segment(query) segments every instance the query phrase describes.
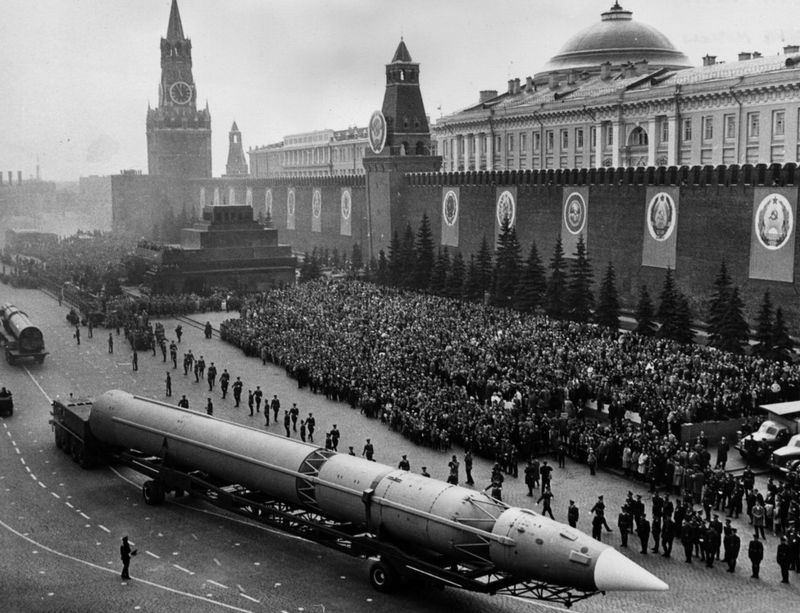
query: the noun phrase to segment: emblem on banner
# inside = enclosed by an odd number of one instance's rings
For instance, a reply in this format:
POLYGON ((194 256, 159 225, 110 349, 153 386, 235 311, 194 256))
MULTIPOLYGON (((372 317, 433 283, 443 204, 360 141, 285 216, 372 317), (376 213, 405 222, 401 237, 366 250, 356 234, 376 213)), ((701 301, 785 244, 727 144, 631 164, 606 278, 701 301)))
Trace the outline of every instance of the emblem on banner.
POLYGON ((273 215, 273 195, 271 189, 267 189, 265 195, 265 210, 266 214, 270 219, 273 215))
POLYGON ((370 148, 375 155, 380 154, 385 145, 387 133, 387 125, 385 117, 380 110, 376 110, 371 116, 368 128, 368 140, 370 148))
POLYGON ((449 190, 445 195, 443 202, 443 216, 445 223, 449 226, 453 226, 457 220, 458 214, 458 199, 456 194, 453 190, 449 190))
POLYGON ((779 194, 771 194, 762 200, 756 211, 755 218, 755 230, 759 241, 766 249, 773 250, 779 249, 785 244, 793 229, 793 215, 791 205, 785 197, 779 194))
POLYGON ((287 213, 289 217, 294 217, 295 213, 295 194, 294 190, 289 190, 287 196, 287 213))
POLYGON ((315 189, 313 193, 312 202, 312 211, 313 217, 319 219, 321 215, 321 192, 319 189, 315 189))
POLYGON ((580 234, 584 228, 586 220, 586 205, 581 193, 573 192, 567 197, 564 207, 564 220, 567 230, 574 235, 580 234))
POLYGON ((506 218, 509 220, 509 226, 513 228, 515 221, 516 207, 514 197, 511 192, 506 190, 502 192, 498 199, 496 209, 496 214, 498 225, 502 226, 503 222, 506 218))
POLYGON ((349 219, 351 214, 351 194, 349 189, 347 190, 343 190, 341 196, 341 214, 343 219, 349 219))
POLYGON ((650 201, 647 211, 647 224, 649 232, 652 238, 658 241, 663 241, 668 239, 674 231, 676 218, 676 207, 673 198, 668 194, 664 192, 658 192, 650 201))

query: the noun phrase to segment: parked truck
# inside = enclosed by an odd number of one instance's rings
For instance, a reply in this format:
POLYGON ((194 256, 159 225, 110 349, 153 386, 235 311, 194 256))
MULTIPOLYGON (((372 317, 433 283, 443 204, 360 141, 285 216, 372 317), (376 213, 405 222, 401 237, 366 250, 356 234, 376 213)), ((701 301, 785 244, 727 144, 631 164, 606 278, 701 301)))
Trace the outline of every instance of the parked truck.
POLYGON ((766 413, 766 419, 756 431, 742 438, 736 445, 744 459, 750 462, 771 462, 773 452, 787 445, 792 435, 800 433, 800 401, 766 404, 758 407, 766 413))

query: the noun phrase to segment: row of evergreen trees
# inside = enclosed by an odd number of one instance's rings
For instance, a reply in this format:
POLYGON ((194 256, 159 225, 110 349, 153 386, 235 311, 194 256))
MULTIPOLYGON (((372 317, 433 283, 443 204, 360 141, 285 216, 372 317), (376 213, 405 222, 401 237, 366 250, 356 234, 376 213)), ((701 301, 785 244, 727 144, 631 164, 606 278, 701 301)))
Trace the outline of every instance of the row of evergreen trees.
MULTIPOLYGON (((466 262, 460 251, 451 257, 446 247, 436 251, 428 217, 424 213, 415 236, 409 222, 401 239, 395 231, 390 244, 388 257, 381 249, 378 261, 371 263, 369 277, 377 283, 473 301, 485 301, 496 306, 512 308, 525 312, 541 311, 553 318, 585 323, 592 322, 614 328, 619 327, 620 308, 615 269, 610 261, 597 288, 597 300, 593 294, 594 274, 583 238, 579 237, 572 260, 565 257, 562 240, 558 237, 546 271, 535 243, 531 243, 527 258, 523 262, 522 251, 514 226, 504 219, 493 253, 484 235, 479 251, 466 262)), ((641 286, 635 316, 637 333, 689 343, 694 339, 693 321, 688 297, 678 288, 672 271, 667 269, 656 311, 646 286, 641 286)), ((749 342, 749 327, 744 316, 744 304, 723 263, 716 281, 707 319, 708 344, 723 350, 742 352, 749 342)), ((774 310, 767 292, 757 320, 755 354, 770 358, 784 359, 792 349, 792 345, 781 309, 774 310)))

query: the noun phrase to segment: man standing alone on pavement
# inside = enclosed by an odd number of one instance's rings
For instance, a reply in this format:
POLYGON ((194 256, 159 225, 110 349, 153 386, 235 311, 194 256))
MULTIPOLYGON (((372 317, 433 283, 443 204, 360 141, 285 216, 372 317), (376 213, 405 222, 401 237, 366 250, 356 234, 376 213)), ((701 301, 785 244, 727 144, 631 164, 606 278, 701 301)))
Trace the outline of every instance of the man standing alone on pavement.
POLYGON ((166 371, 165 386, 166 389, 165 392, 166 397, 171 397, 172 395, 172 385, 171 376, 169 372, 170 371, 166 371))
POLYGON ((579 508, 575 504, 574 500, 570 500, 569 503, 567 516, 568 520, 568 523, 571 527, 576 528, 579 517, 579 508))
POLYGON ((124 536, 122 539, 122 544, 120 547, 120 554, 123 565, 121 576, 122 579, 126 580, 130 579, 129 572, 129 566, 131 557, 137 555, 137 550, 132 549, 128 541, 128 537, 124 536))
POLYGON ((748 549, 748 556, 751 562, 752 570, 751 578, 759 579, 759 573, 761 561, 763 560, 763 543, 759 542, 758 534, 754 534, 753 539, 750 543, 748 549))

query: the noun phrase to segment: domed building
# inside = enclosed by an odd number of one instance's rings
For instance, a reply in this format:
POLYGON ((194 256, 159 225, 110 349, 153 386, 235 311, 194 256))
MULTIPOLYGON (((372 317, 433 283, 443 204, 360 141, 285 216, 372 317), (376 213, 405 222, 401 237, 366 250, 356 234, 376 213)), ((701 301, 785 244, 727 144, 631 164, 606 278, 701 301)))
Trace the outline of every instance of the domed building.
POLYGON ((443 171, 519 169, 705 165, 797 162, 800 100, 800 49, 794 45, 785 46, 783 54, 764 58, 759 52, 740 52, 737 62, 725 63, 708 54, 697 67, 656 28, 634 20, 632 12, 615 3, 597 22, 576 33, 533 77, 509 79, 506 91, 481 90, 477 103, 437 121, 432 130, 438 154, 443 157, 443 171))
POLYGON ((653 27, 633 20, 631 11, 625 10, 616 2, 610 10, 601 14, 601 21, 572 36, 556 55, 534 77, 535 82, 548 79, 551 74, 566 75, 572 72, 600 73, 600 64, 607 62, 613 67, 621 67, 630 62, 646 62, 652 68, 667 68, 675 70, 692 67, 688 57, 676 49, 666 36, 653 27))

